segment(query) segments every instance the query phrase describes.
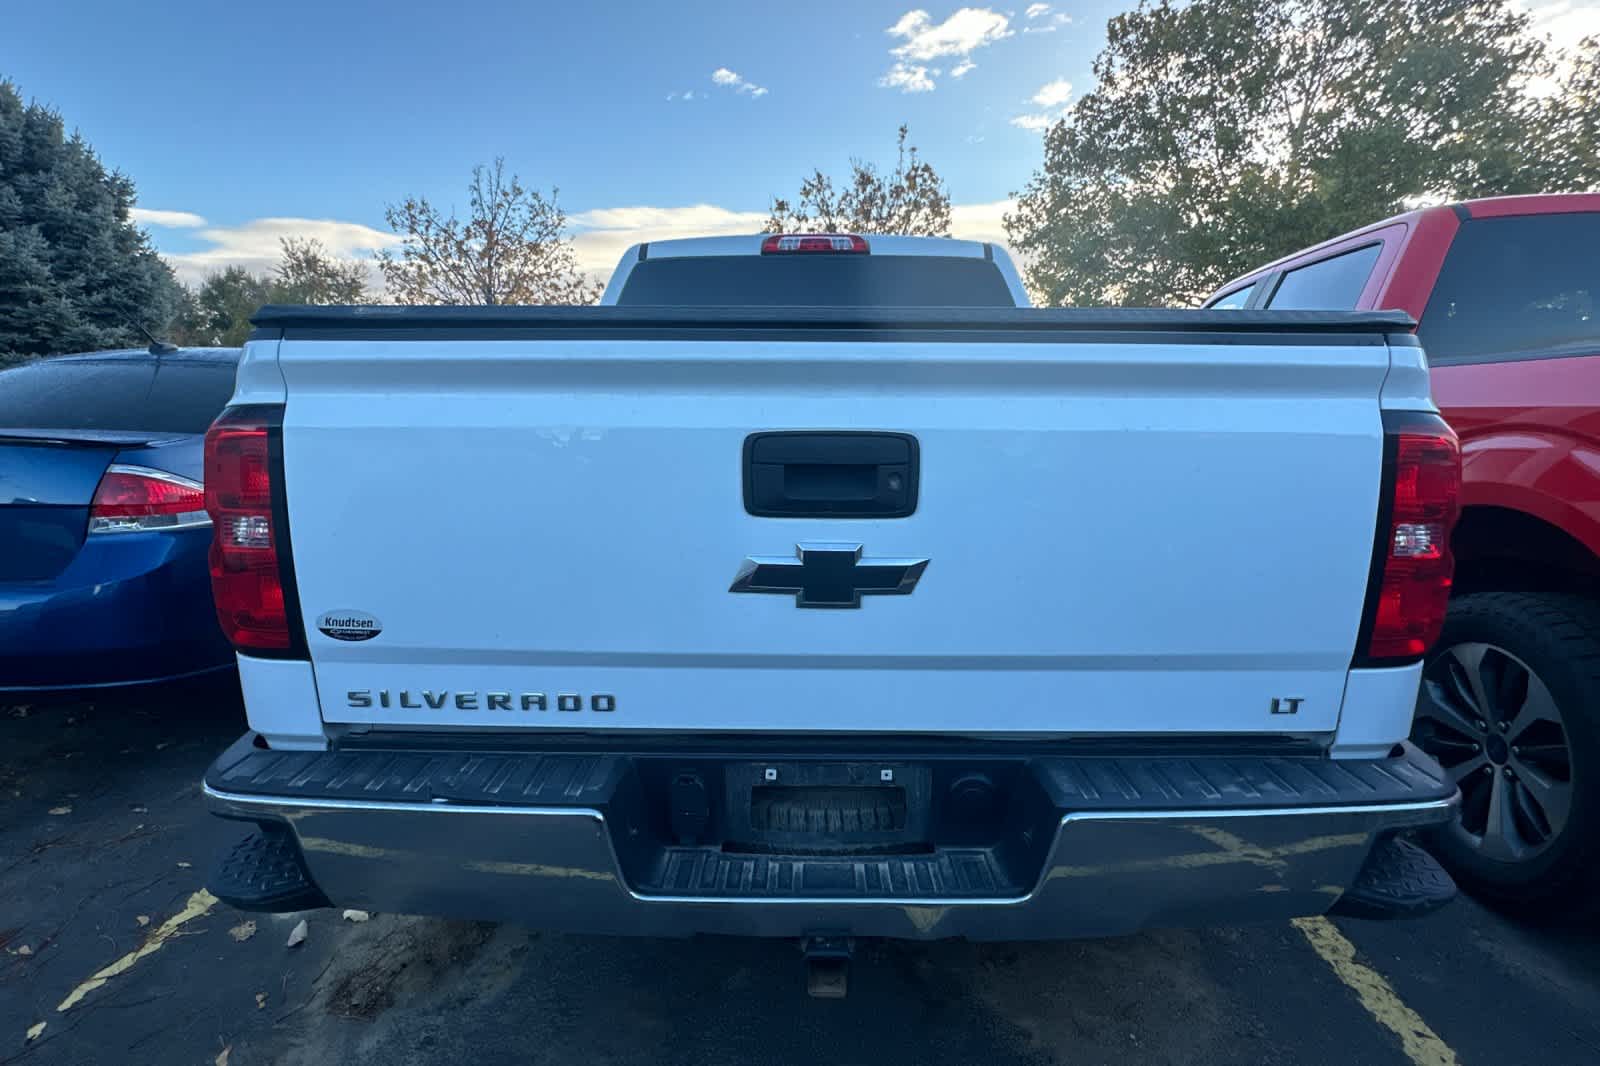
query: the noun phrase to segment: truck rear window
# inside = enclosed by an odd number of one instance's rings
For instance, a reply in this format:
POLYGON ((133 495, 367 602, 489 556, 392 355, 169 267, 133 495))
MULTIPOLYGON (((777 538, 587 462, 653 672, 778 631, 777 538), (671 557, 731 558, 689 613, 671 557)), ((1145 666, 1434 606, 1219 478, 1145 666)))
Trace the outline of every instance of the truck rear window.
POLYGON ((1600 353, 1600 218, 1600 214, 1574 213, 1470 220, 1464 223, 1454 240, 1419 325, 1419 336, 1432 362, 1443 364, 1462 359, 1600 353))
POLYGON ((635 265, 618 297, 618 305, 897 307, 1015 307, 1015 302, 997 265, 986 259, 928 256, 868 255, 713 256, 648 259, 635 265))

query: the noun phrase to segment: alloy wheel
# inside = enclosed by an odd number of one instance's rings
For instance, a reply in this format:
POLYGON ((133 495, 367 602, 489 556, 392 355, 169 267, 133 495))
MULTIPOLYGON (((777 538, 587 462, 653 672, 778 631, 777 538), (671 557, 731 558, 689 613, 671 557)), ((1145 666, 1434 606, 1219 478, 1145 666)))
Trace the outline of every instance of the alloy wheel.
POLYGON ((1486 858, 1508 863, 1523 862, 1546 850, 1566 826, 1573 798, 1571 753, 1559 708, 1546 685, 1522 660, 1492 643, 1463 643, 1440 649, 1426 666, 1413 735, 1420 747, 1438 760, 1463 793, 1460 816, 1451 830, 1486 858))

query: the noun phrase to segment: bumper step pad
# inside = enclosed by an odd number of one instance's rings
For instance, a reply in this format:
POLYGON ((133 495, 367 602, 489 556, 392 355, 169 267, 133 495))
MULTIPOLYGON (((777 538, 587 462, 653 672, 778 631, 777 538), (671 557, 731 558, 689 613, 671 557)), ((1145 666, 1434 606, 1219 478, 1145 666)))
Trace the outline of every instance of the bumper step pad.
POLYGON ((274 913, 280 913, 327 907, 331 905, 312 881, 303 864, 299 849, 287 833, 258 831, 247 836, 225 854, 208 881, 208 888, 219 900, 241 910, 274 913))
POLYGON ((926 899, 1008 898, 1022 896, 1027 889, 1012 882, 990 848, 945 848, 935 854, 861 857, 728 854, 713 848, 667 848, 654 872, 637 887, 643 895, 711 898, 926 899))
POLYGON ((1339 916, 1378 920, 1419 917, 1438 909, 1456 898, 1457 888, 1452 878, 1430 854, 1410 841, 1397 836, 1378 841, 1353 884, 1333 907, 1331 913, 1339 916))

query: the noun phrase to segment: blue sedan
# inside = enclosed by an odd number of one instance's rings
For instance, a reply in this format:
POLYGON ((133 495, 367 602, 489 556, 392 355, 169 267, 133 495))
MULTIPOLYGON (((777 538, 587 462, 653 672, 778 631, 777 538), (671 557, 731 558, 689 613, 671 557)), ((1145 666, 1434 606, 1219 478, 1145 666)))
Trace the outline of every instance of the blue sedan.
POLYGON ((235 658, 218 625, 211 598, 207 557, 211 536, 202 487, 204 432, 232 395, 238 349, 162 349, 119 351, 50 358, 0 372, 0 699, 197 678, 233 670, 235 658))

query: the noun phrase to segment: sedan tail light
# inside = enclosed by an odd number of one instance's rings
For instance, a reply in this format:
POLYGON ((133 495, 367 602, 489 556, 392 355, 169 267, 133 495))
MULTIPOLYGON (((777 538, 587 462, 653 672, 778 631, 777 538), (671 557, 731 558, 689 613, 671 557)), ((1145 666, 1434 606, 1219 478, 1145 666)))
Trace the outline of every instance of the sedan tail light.
POLYGON ((205 446, 205 505, 213 524, 210 566, 214 601, 222 630, 240 651, 255 654, 295 655, 303 652, 281 494, 282 479, 278 446, 281 409, 273 407, 241 407, 226 409, 206 434, 205 446))
POLYGON ((112 533, 173 530, 207 525, 211 521, 205 510, 205 496, 202 484, 165 471, 133 465, 112 464, 99 483, 91 504, 88 531, 90 535, 112 533))

